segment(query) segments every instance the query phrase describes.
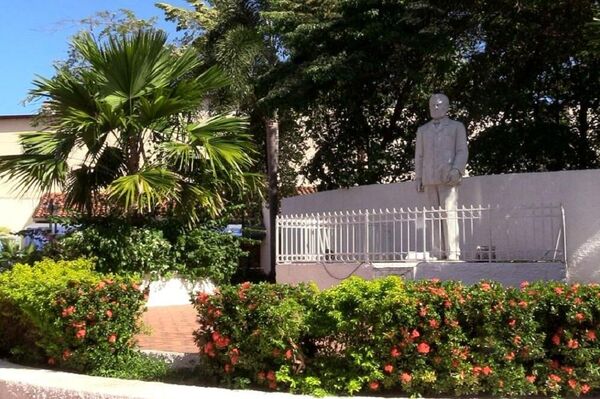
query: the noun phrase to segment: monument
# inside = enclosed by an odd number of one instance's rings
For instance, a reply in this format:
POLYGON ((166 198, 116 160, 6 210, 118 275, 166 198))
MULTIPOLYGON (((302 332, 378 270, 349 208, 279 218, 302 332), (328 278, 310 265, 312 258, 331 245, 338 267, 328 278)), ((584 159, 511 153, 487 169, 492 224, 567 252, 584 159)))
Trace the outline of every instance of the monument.
POLYGON ((446 212, 441 214, 441 242, 432 242, 434 254, 438 258, 450 260, 460 260, 459 229, 456 210, 458 196, 457 189, 463 177, 468 157, 466 130, 462 123, 448 118, 449 100, 447 96, 438 93, 432 95, 429 101, 430 116, 432 120, 418 128, 417 132, 415 152, 415 179, 418 192, 426 193, 428 206, 443 208, 446 212))

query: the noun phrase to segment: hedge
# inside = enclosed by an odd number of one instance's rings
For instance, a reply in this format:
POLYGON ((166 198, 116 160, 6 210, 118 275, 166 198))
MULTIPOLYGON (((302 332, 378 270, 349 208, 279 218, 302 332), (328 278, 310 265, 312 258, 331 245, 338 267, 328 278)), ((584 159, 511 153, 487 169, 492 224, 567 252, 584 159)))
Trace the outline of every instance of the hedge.
POLYGON ((362 391, 403 393, 410 395, 582 395, 600 387, 600 343, 597 338, 600 322, 600 288, 596 285, 568 285, 560 283, 523 283, 520 288, 505 288, 493 282, 483 282, 468 287, 457 282, 422 281, 407 283, 395 276, 373 281, 351 278, 334 288, 320 292, 310 285, 291 286, 245 283, 238 286, 224 286, 215 295, 199 294, 194 298, 201 326, 195 335, 205 369, 220 382, 236 386, 255 385, 318 395, 333 393, 353 394, 362 391))
POLYGON ((32 265, 17 264, 9 271, 0 273, 0 354, 17 360, 37 363, 44 362, 50 365, 78 371, 90 372, 109 369, 131 358, 134 346, 133 338, 139 331, 139 319, 142 313, 145 299, 134 277, 105 275, 93 271, 93 264, 90 260, 56 261, 46 259, 32 265))

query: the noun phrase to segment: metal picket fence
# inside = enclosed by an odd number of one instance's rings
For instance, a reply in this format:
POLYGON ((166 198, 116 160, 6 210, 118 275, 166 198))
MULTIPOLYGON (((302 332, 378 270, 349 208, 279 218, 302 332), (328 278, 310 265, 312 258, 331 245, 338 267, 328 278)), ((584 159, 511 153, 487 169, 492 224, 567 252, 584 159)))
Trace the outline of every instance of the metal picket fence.
POLYGON ((443 254, 445 227, 449 220, 458 228, 459 251, 455 257, 463 261, 508 262, 566 262, 565 214, 562 205, 503 208, 492 206, 471 205, 449 210, 429 207, 419 208, 369 209, 303 214, 281 215, 277 217, 277 262, 281 264, 318 262, 343 263, 349 262, 394 263, 442 260, 443 254))

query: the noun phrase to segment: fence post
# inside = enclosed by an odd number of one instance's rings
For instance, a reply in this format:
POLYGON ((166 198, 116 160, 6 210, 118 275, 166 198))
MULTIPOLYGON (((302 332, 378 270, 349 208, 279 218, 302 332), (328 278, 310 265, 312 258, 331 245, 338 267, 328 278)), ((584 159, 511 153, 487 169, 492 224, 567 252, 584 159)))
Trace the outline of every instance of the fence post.
POLYGON ((368 209, 366 210, 365 211, 365 220, 364 224, 365 228, 365 234, 364 253, 364 260, 365 262, 369 260, 369 213, 368 209))

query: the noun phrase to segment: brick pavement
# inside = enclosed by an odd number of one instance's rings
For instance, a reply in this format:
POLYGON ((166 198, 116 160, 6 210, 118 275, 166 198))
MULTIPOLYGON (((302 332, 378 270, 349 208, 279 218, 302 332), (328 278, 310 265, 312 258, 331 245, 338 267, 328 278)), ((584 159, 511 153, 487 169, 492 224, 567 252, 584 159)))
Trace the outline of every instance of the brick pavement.
POLYGON ((192 332, 197 328, 196 313, 192 305, 183 305, 179 306, 151 307, 143 314, 143 321, 150 334, 148 335, 139 335, 137 338, 140 349, 162 351, 188 353, 196 353, 198 350, 193 340, 192 332))

